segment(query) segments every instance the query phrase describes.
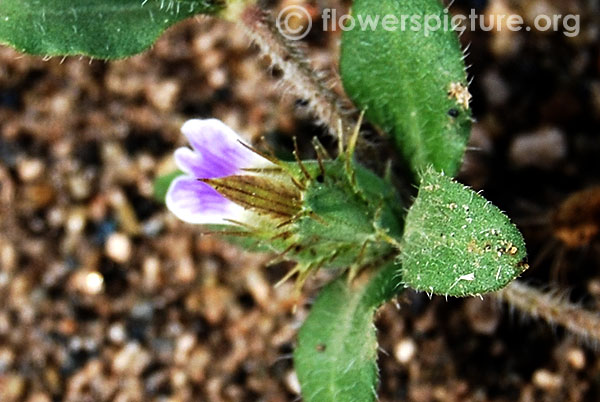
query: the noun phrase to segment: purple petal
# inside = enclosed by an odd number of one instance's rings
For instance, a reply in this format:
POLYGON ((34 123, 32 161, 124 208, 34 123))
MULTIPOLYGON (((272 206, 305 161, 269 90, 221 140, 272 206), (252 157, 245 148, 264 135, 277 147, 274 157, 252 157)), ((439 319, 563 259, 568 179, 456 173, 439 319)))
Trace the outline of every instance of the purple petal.
POLYGON ((241 137, 225 124, 217 119, 208 119, 202 120, 194 119, 188 121, 182 126, 181 131, 187 138, 193 149, 187 151, 183 148, 178 149, 175 154, 175 160, 180 169, 201 178, 217 178, 242 173, 244 168, 259 168, 271 165, 269 161, 248 149, 242 143, 241 137))
POLYGON ((191 175, 197 178, 211 178, 210 174, 204 169, 201 155, 198 153, 187 147, 181 147, 176 150, 174 154, 175 162, 179 169, 190 175, 191 175))
POLYGON ((175 214, 178 218, 186 222, 194 224, 232 224, 224 219, 229 219, 241 221, 246 213, 242 207, 226 199, 210 186, 196 179, 189 176, 181 176, 173 180, 168 190, 166 198, 166 204, 169 210, 175 214))

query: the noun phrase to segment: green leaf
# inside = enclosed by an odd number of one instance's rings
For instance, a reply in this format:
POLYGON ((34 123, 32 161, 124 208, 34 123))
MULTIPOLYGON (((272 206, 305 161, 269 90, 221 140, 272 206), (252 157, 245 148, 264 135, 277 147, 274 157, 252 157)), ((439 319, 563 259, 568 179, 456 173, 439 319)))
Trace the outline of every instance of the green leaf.
POLYGON ((161 176, 156 178, 153 183, 154 191, 154 195, 155 199, 165 204, 166 195, 169 187, 172 181, 185 173, 179 170, 174 170, 176 171, 161 176))
POLYGON ((527 269, 525 244, 521 233, 500 210, 474 191, 433 170, 428 170, 423 176, 418 195, 407 216, 401 257, 402 265, 402 279, 412 288, 430 293, 460 297, 470 295, 483 294, 501 289, 527 269))
POLYGON ((33 54, 53 56, 64 55, 85 55, 104 59, 120 58, 139 53, 148 48, 166 28, 181 20, 199 13, 215 14, 224 8, 224 0, 1 0, 0 5, 0 42, 10 45, 21 51, 33 54))
POLYGON ((458 173, 470 131, 471 112, 467 103, 470 98, 462 52, 455 31, 441 29, 426 33, 424 26, 425 18, 449 18, 439 0, 354 0, 352 11, 356 27, 343 33, 340 66, 343 83, 347 92, 360 108, 365 109, 367 118, 392 136, 399 150, 415 173, 424 171, 430 165, 452 176, 458 173), (398 23, 395 30, 385 30, 382 22, 384 18, 391 19, 396 16, 398 23), (369 18, 373 21, 378 18, 375 31, 369 27, 361 30, 361 21, 365 22, 369 18), (421 20, 421 30, 410 20, 413 16, 421 20))
POLYGON ((389 263, 366 280, 359 278, 349 284, 347 277, 341 277, 323 289, 299 333, 298 346, 294 355, 295 366, 302 390, 303 400, 307 402, 366 402, 375 400, 378 375, 376 363, 377 353, 377 343, 373 317, 375 310, 398 292, 400 279, 397 274, 398 268, 396 264, 389 263))

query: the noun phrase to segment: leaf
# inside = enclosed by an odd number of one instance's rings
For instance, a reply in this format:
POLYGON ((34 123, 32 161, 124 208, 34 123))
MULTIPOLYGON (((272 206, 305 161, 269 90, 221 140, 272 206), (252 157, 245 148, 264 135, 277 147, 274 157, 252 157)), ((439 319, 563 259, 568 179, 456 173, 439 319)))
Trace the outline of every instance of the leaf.
POLYGON ((215 14, 223 8, 223 0, 1 0, 0 5, 0 42, 8 44, 21 51, 33 54, 53 56, 62 55, 84 55, 105 59, 120 58, 139 53, 151 46, 160 34, 168 27, 179 21, 196 14, 215 14))
POLYGON ((424 27, 425 17, 449 18, 439 0, 355 0, 351 9, 355 24, 354 29, 345 28, 342 38, 342 49, 340 67, 343 84, 348 94, 360 108, 365 109, 367 118, 392 136, 399 150, 415 173, 423 172, 430 165, 452 177, 458 172, 470 132, 471 114, 468 103, 470 98, 462 51, 454 31, 442 29, 426 33, 424 27), (384 30, 384 18, 392 20, 394 15, 398 22, 395 30, 384 30), (407 17, 421 18, 421 30, 417 28, 407 17), (376 29, 364 24, 369 19, 377 22, 376 29), (403 18, 405 29, 401 29, 403 18))
POLYGON ((397 274, 398 268, 396 264, 389 262, 366 281, 359 278, 349 284, 347 277, 341 277, 323 289, 299 333, 298 346, 294 355, 295 366, 302 390, 303 400, 307 402, 365 402, 375 400, 378 375, 376 363, 377 353, 377 343, 373 317, 376 308, 394 296, 398 290, 399 278, 397 274))
POLYGON ((401 257, 402 265, 402 279, 412 288, 430 293, 462 297, 463 296, 481 294, 498 290, 505 286, 527 269, 525 244, 521 233, 500 210, 474 191, 433 170, 428 170, 423 176, 418 195, 407 216, 401 257))

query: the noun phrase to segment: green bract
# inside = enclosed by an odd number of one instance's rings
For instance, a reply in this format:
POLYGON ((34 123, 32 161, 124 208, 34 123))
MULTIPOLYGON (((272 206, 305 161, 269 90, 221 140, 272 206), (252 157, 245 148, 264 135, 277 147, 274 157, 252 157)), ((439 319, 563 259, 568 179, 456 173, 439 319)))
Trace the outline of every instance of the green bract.
MULTIPOLYGON (((317 162, 304 162, 307 169, 315 179, 309 181, 303 196, 305 202, 304 209, 315 214, 307 214, 295 223, 294 230, 297 234, 299 244, 306 244, 306 249, 315 248, 323 255, 337 256, 331 260, 334 266, 340 267, 369 265, 376 261, 383 261, 396 251, 393 245, 395 239, 400 239, 402 229, 401 220, 403 213, 400 200, 390 184, 355 162, 350 160, 351 171, 344 170, 344 161, 339 158, 333 161, 323 163, 325 174, 321 175, 317 162)), ((305 252, 298 256, 300 260, 313 258, 305 252)))
POLYGON ((443 26, 444 18, 450 18, 438 0, 355 0, 351 9, 355 24, 354 29, 343 33, 340 66, 344 87, 350 96, 361 108, 366 109, 366 116, 393 137, 398 148, 414 172, 422 171, 431 165, 453 177, 459 169, 469 135, 471 119, 467 78, 460 46, 454 31, 441 29, 429 30, 424 27, 426 19, 440 18, 443 26), (383 18, 396 17, 396 29, 384 30, 383 18), (364 30, 360 23, 369 20, 378 22, 374 30, 368 24, 364 30))
POLYGON ((418 195, 407 216, 401 257, 403 281, 412 288, 430 293, 454 296, 467 296, 491 292, 501 289, 527 269, 525 244, 521 233, 500 210, 475 192, 445 176, 430 169, 423 175, 418 195))
POLYGON ((50 56, 71 55, 83 55, 108 59, 125 57, 141 52, 149 47, 166 28, 181 20, 196 14, 215 14, 224 10, 226 4, 232 1, 218 0, 1 0, 0 5, 0 41, 27 53, 50 56))
POLYGON ((207 182, 229 199, 258 213, 261 217, 253 227, 246 227, 245 236, 268 245, 279 255, 278 259, 296 261, 297 265, 289 274, 297 273, 300 285, 312 271, 322 268, 338 268, 349 269, 352 277, 364 267, 376 266, 393 258, 397 253, 401 237, 403 212, 400 200, 390 183, 357 164, 349 154, 343 154, 335 160, 305 161, 299 163, 279 162, 280 168, 271 170, 257 178, 240 180, 237 175, 207 182), (283 208, 290 218, 282 220, 270 211, 283 208))

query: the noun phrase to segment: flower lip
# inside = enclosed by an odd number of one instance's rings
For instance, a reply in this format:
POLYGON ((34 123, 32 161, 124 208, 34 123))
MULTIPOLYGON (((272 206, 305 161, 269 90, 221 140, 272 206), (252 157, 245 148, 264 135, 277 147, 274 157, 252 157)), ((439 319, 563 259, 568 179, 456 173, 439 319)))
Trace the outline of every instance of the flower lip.
POLYGON ((166 198, 167 207, 180 219, 188 223, 201 224, 231 224, 231 220, 243 222, 247 220, 249 211, 225 197, 208 184, 201 180, 206 179, 216 179, 236 175, 250 174, 244 169, 261 169, 275 166, 274 164, 251 150, 237 133, 222 122, 216 119, 192 119, 184 123, 181 130, 188 140, 192 148, 183 147, 176 150, 175 155, 176 166, 186 174, 175 179, 169 187, 166 198))
POLYGON ((198 178, 218 178, 243 173, 244 168, 258 168, 272 166, 271 162, 252 151, 238 134, 222 122, 216 119, 208 119, 202 120, 195 119, 186 121, 181 130, 188 140, 193 149, 185 147, 175 151, 175 162, 181 170, 198 178))
POLYGON ((243 221, 247 211, 242 207, 225 198, 209 185, 187 175, 183 175, 175 179, 171 184, 167 193, 166 200, 167 208, 179 218, 185 222, 193 224, 203 224, 210 225, 231 224, 230 220, 236 220, 243 221))

